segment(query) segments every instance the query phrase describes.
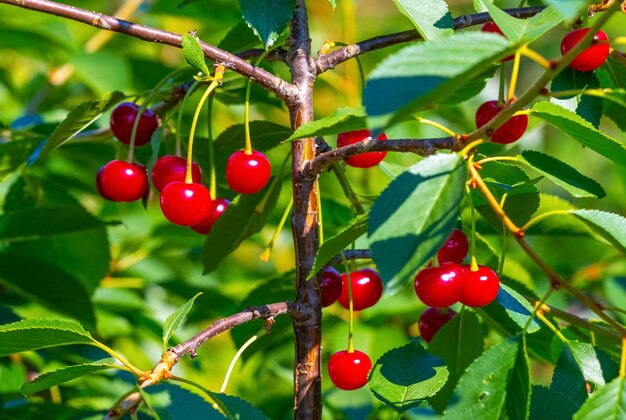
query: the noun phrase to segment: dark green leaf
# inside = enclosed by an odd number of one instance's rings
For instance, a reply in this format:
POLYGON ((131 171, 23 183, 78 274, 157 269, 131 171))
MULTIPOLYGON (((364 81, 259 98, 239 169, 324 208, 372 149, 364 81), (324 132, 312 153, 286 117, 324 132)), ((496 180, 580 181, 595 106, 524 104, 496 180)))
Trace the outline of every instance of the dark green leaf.
POLYGON ((565 395, 580 406, 587 398, 586 381, 591 382, 597 385, 604 385, 605 383, 602 371, 602 367, 596 353, 596 349, 590 344, 571 341, 563 345, 563 350, 557 362, 552 379, 550 390, 565 395))
POLYGON ((244 19, 247 23, 254 31, 267 48, 271 47, 286 27, 292 16, 295 4, 295 0, 239 0, 239 4, 244 19))
POLYGON ((248 25, 244 22, 240 22, 229 30, 228 32, 218 45, 218 47, 226 51, 234 52, 241 51, 253 48, 259 46, 259 39, 248 25))
POLYGON ((449 377, 444 387, 430 399, 431 404, 439 411, 443 411, 447 404, 448 400, 460 378, 469 365, 483 352, 485 333, 475 313, 468 309, 464 309, 441 328, 429 344, 428 351, 433 354, 442 358, 449 371, 449 377))
POLYGON ((522 159, 536 170, 563 188, 575 197, 592 197, 603 198, 606 194, 602 186, 592 179, 582 174, 572 167, 561 161, 551 156, 537 151, 524 151, 521 156, 522 159))
POLYGON ((27 209, 16 212, 6 213, 0 216, 0 241, 5 241, 9 242, 30 240, 84 230, 106 225, 106 223, 98 219, 80 207, 62 207, 60 208, 37 208, 27 209))
POLYGON ((354 241, 367 232, 368 214, 364 214, 358 216, 351 220, 347 227, 332 237, 326 240, 319 248, 315 259, 313 267, 309 275, 309 278, 313 276, 327 264, 330 260, 348 247, 354 241))
POLYGON ((575 113, 555 104, 545 101, 534 104, 530 114, 539 117, 572 137, 577 141, 616 163, 626 167, 626 149, 623 144, 603 133, 599 131, 588 122, 575 113))
POLYGON ((499 27, 509 41, 515 44, 527 43, 531 42, 559 24, 563 20, 553 8, 549 7, 531 18, 523 19, 514 18, 494 5, 490 0, 480 0, 480 2, 487 10, 494 21, 499 27))
POLYGON ((530 413, 532 387, 531 380, 530 362, 528 357, 525 337, 524 336, 511 373, 506 391, 507 396, 506 400, 505 409, 507 416, 510 420, 526 420, 530 413))
POLYGON ((223 259, 236 249, 246 238, 260 231, 267 222, 278 200, 282 185, 280 176, 270 179, 268 186, 256 194, 240 195, 217 220, 213 226, 204 245, 203 252, 204 272, 208 273, 216 269, 223 259))
POLYGON ((530 416, 530 420, 561 419, 571 419, 573 415, 579 407, 579 406, 567 396, 560 394, 542 386, 532 386, 532 395, 530 416))
POLYGON ((218 404, 222 408, 229 419, 240 420, 269 420, 269 418, 259 409, 248 402, 238 397, 219 393, 211 393, 211 396, 218 404))
POLYGON ((364 92, 363 100, 369 119, 369 129, 381 129, 422 109, 429 108, 436 104, 445 104, 450 96, 466 87, 466 81, 482 75, 486 78, 485 72, 493 66, 493 62, 510 54, 513 49, 505 39, 498 35, 476 32, 462 32, 428 42, 421 42, 404 48, 382 61, 370 74, 364 92))
POLYGON ((40 375, 32 381, 22 384, 21 391, 26 395, 31 395, 41 391, 77 378, 93 373, 114 368, 117 368, 113 359, 101 360, 103 361, 70 366, 40 375))
POLYGON ((618 377, 608 384, 596 390, 591 396, 574 415, 574 420, 618 420, 626 418, 626 378, 622 377, 618 377))
POLYGON ((51 151, 59 147, 71 139, 86 128, 97 119, 106 111, 111 108, 126 97, 122 92, 115 91, 96 100, 84 102, 70 112, 64 120, 60 123, 52 134, 46 141, 42 148, 37 148, 30 156, 27 164, 32 165, 39 158, 45 157, 51 151))
POLYGON ((450 35, 454 32, 453 28, 454 24, 452 16, 445 1, 441 0, 422 1, 400 0, 394 0, 401 13, 408 17, 422 37, 426 40, 429 40, 450 35))
POLYGON ((460 213, 460 203, 463 197, 466 178, 466 170, 462 156, 455 154, 438 154, 424 159, 411 167, 389 184, 372 207, 369 219, 369 236, 373 257, 389 292, 397 291, 419 267, 432 257, 446 240, 454 228, 460 213))
POLYGON ((89 344, 93 345, 95 341, 88 332, 84 330, 82 326, 75 321, 55 319, 28 319, 9 324, 0 325, 0 357, 9 355, 14 353, 51 347, 74 344, 89 344))
POLYGON ((300 126, 287 140, 293 140, 308 137, 331 135, 335 135, 344 132, 362 129, 366 126, 366 115, 363 108, 353 108, 346 107, 338 108, 334 113, 300 126))
POLYGON ((0 142, 0 181, 4 180, 5 177, 13 172, 25 163, 28 158, 38 147, 44 147, 39 138, 33 138, 35 139, 23 140, 16 140, 5 142, 0 142))
POLYGON ((596 210, 581 210, 571 211, 575 216, 584 222, 594 231, 600 235, 614 246, 621 252, 626 254, 626 218, 618 214, 596 210))
POLYGON ((148 387, 142 390, 142 395, 149 408, 148 412, 152 411, 153 416, 156 415, 159 420, 193 420, 197 419, 216 420, 221 420, 227 418, 214 408, 210 403, 200 396, 188 390, 172 384, 167 383, 148 387))
POLYGON ((195 33, 188 33, 182 36, 182 47, 184 56, 187 63, 197 70, 201 72, 206 76, 210 75, 210 72, 204 58, 204 54, 195 33))
POLYGON ((202 292, 200 292, 186 302, 185 304, 175 311, 167 318, 163 327, 163 351, 164 353, 168 345, 169 340, 180 326, 191 309, 193 305, 196 298, 202 294, 202 292))
POLYGON ((426 352, 416 340, 404 346, 391 350, 386 353, 377 360, 370 375, 369 386, 375 396, 384 403, 398 412, 403 412, 417 405, 422 401, 436 393, 445 383, 448 377, 448 371, 441 359, 426 352))
MULTIPOLYGON (((533 311, 533 307, 517 292, 504 284, 502 284, 496 300, 497 304, 503 307, 511 319, 519 326, 523 328, 529 320, 529 318, 533 311)), ((527 329, 527 332, 532 333, 539 330, 541 326, 537 320, 533 319, 527 329)))

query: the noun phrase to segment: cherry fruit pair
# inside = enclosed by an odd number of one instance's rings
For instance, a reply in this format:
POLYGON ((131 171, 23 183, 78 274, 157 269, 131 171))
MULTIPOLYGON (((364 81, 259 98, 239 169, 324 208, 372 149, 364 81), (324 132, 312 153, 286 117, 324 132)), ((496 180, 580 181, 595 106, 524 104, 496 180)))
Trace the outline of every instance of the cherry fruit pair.
MULTIPOLYGON (((350 273, 350 282, 352 290, 353 306, 353 310, 357 311, 369 308, 378 302, 382 295, 383 290, 382 281, 378 273, 374 270, 370 268, 364 268, 350 273)), ((323 271, 321 285, 322 290, 321 305, 325 307, 329 306, 337 300, 342 307, 349 309, 349 300, 348 277, 345 273, 341 274, 331 267, 326 267, 323 271)))

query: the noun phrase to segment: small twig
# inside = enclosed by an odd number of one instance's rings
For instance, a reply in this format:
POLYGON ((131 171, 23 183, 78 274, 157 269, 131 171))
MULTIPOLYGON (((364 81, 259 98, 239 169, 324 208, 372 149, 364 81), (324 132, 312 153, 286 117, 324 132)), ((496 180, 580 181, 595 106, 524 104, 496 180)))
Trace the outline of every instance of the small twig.
POLYGON ((345 260, 368 259, 372 259, 371 250, 369 249, 355 249, 353 250, 343 250, 343 259, 341 254, 337 255, 330 260, 328 264, 333 265, 340 264, 345 257, 345 260))

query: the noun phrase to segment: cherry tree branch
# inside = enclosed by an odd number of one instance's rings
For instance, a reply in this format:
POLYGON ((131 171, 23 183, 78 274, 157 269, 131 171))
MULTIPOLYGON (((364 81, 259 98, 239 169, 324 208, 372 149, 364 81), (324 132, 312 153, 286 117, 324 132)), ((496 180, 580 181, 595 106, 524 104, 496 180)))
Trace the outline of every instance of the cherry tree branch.
MULTIPOLYGON (((142 389, 159 383, 163 380, 167 380, 173 367, 186 353, 192 357, 196 357, 198 348, 211 338, 237 326, 258 319, 267 319, 286 314, 295 319, 301 319, 306 317, 306 309, 303 305, 292 302, 280 302, 254 307, 250 307, 241 312, 215 322, 210 326, 188 340, 166 351, 161 359, 152 370, 139 380, 139 385, 142 389)), ((142 402, 142 396, 138 391, 129 394, 121 401, 109 410, 104 418, 110 420, 120 418, 127 413, 134 410, 142 402)))
MULTIPOLYGON (((146 41, 182 48, 181 41, 182 35, 148 26, 138 24, 99 13, 47 0, 0 0, 1 3, 56 16, 72 20, 93 26, 97 28, 124 34, 146 41)), ((281 99, 287 101, 295 94, 295 89, 291 84, 259 67, 254 66, 242 58, 204 42, 199 42, 206 57, 217 62, 224 64, 225 68, 241 74, 276 94, 281 99)))
POLYGON ((340 264, 344 259, 347 260, 368 259, 372 259, 372 254, 370 249, 356 249, 352 250, 344 250, 342 253, 335 256, 327 263, 333 265, 340 264))
MULTIPOLYGON (((322 73, 333 68, 337 65, 362 54, 406 42, 422 39, 421 35, 415 30, 409 30, 401 32, 380 36, 369 39, 337 49, 327 54, 319 56, 316 61, 316 66, 318 74, 322 73)), ((489 13, 479 13, 475 14, 461 16, 454 19, 454 29, 456 30, 465 28, 476 25, 482 24, 491 20, 489 13)), ((519 18, 527 18, 535 15, 542 11, 545 7, 528 7, 524 8, 507 9, 504 11, 513 16, 519 18)))

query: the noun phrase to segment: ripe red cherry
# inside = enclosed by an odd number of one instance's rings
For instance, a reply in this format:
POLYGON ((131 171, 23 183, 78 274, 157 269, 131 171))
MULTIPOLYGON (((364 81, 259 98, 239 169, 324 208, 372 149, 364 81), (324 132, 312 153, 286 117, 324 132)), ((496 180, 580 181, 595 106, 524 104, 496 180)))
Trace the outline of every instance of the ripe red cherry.
POLYGON ((334 303, 340 297, 342 290, 342 277, 338 271, 331 267, 327 267, 322 271, 321 290, 321 303, 322 307, 327 307, 334 303))
MULTIPOLYGON (((482 32, 495 33, 505 37, 505 36, 501 30, 498 25, 491 21, 486 23, 482 26, 481 30, 482 32)), ((514 58, 513 54, 501 60, 502 62, 507 61, 508 61, 514 58)))
POLYGON ((366 353, 356 350, 351 353, 346 350, 334 353, 330 358, 328 364, 328 369, 329 377, 336 387, 345 390, 354 390, 362 387, 368 383, 368 376, 372 366, 371 360, 366 353))
POLYGON ((469 249, 469 245, 467 237, 463 232, 457 229, 454 229, 451 235, 437 253, 439 263, 449 262, 460 263, 465 259, 469 249))
MULTIPOLYGON (((180 182, 184 182, 186 173, 186 159, 176 156, 167 155, 159 158, 156 162, 152 170, 152 181, 156 189, 160 192, 168 183, 177 181, 180 182)), ((192 178, 194 183, 201 183, 201 169, 197 163, 193 162, 192 165, 192 178)))
MULTIPOLYGON (((528 126, 528 115, 518 115, 512 117, 503 124, 492 134, 491 141, 495 143, 504 144, 508 144, 514 142, 522 137, 528 126)), ((477 109, 475 118, 476 126, 479 128, 485 125, 494 117, 501 112, 502 107, 498 105, 498 101, 492 100, 484 103, 477 109)))
POLYGON ((452 305, 458 301, 463 287, 465 272, 463 267, 455 263, 445 263, 437 267, 431 267, 422 269, 416 276, 414 282, 415 291, 419 299, 428 306, 435 307, 447 307, 452 305))
POLYGON ((500 286, 497 274, 489 267, 479 265, 478 271, 471 271, 469 267, 464 267, 465 273, 465 278, 460 296, 459 301, 467 306, 476 307, 484 306, 490 303, 497 297, 500 286))
POLYGON ((105 165, 97 172, 96 183, 98 191, 103 198, 113 201, 122 202, 130 202, 135 201, 143 197, 148 191, 148 183, 147 174, 144 166, 138 164, 117 160, 113 160, 105 165))
MULTIPOLYGON (((381 298, 383 289, 382 281, 378 273, 374 270, 370 268, 365 268, 350 273, 350 277, 352 289, 353 305, 353 309, 356 311, 368 308, 374 305, 381 298)), ((346 273, 341 273, 342 285, 342 291, 337 301, 345 308, 349 308, 349 293, 346 273)))
MULTIPOLYGON (((365 152, 346 159, 346 163, 351 166, 361 168, 368 168, 378 165, 385 157, 388 152, 365 152)), ((371 137, 371 132, 368 130, 357 130, 355 131, 340 133, 337 139, 337 147, 344 147, 361 141, 371 137)), ((375 140, 383 141, 388 139, 385 133, 381 133, 375 140)))
POLYGON ((252 194, 257 192, 264 188, 270 178, 271 168, 270 163, 264 154, 253 150, 251 154, 246 154, 245 151, 236 151, 229 157, 226 167, 226 175, 229 186, 235 191, 242 194, 252 194))
POLYGON ((165 217, 174 224, 185 226, 189 226, 196 225, 205 219, 211 210, 211 198, 208 190, 203 184, 188 184, 184 182, 172 182, 165 186, 161 192, 160 203, 161 209, 165 217))
POLYGON ((418 324, 420 334, 427 343, 430 342, 434 335, 450 320, 456 315, 455 311, 449 308, 437 308, 429 307, 420 316, 418 324))
POLYGON ((218 198, 212 201, 211 208, 207 216, 198 224, 191 226, 191 229, 199 233, 204 234, 209 234, 212 227, 216 220, 225 212, 229 205, 230 201, 222 198, 218 198))
MULTIPOLYGON (((593 71, 602 65, 606 60, 610 52, 610 47, 608 43, 594 44, 581 52, 576 57, 569 65, 573 69, 583 72, 593 71)), ((561 52, 563 56, 583 39, 583 37, 589 32, 589 28, 574 30, 566 34, 561 43, 561 52)), ((602 41, 607 41, 608 37, 606 33, 602 31, 598 31, 593 38, 593 42, 602 41)))
MULTIPOLYGON (((125 102, 118 105, 112 112, 110 120, 110 126, 111 130, 117 139, 123 143, 130 144, 133 125, 139 109, 137 104, 129 102, 125 102)), ((159 125, 159 120, 152 110, 146 109, 141 115, 136 134, 135 146, 141 146, 150 142, 152 135, 159 125)))

